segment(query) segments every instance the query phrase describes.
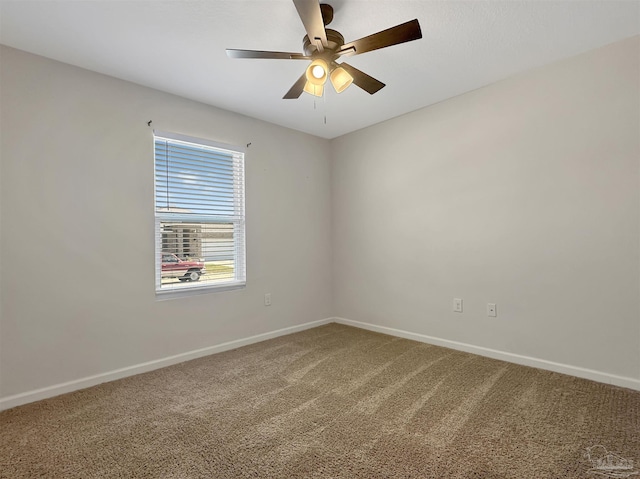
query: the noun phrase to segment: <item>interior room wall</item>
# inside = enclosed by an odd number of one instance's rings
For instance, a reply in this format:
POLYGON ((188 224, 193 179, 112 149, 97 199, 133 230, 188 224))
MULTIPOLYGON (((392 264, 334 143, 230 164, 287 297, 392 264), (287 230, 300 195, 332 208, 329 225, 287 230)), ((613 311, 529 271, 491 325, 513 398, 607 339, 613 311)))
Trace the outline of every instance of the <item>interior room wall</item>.
POLYGON ((242 338, 331 317, 330 258, 330 162, 329 141, 2 46, 1 55, 1 185, 2 227, 0 259, 2 265, 1 286, 0 398, 18 394, 242 338), (245 289, 157 301, 154 288, 153 140, 149 120, 155 128, 235 145, 251 144, 246 155, 247 285, 245 289), (272 306, 264 307, 262 295, 272 293, 272 306))
POLYGON ((332 153, 333 290, 335 314, 346 319, 633 379, 640 379, 640 200, 639 191, 640 133, 640 39, 634 37, 503 81, 333 140, 332 153), (452 298, 463 298, 463 313, 452 312, 452 298), (487 303, 497 303, 497 318, 487 317, 487 303))

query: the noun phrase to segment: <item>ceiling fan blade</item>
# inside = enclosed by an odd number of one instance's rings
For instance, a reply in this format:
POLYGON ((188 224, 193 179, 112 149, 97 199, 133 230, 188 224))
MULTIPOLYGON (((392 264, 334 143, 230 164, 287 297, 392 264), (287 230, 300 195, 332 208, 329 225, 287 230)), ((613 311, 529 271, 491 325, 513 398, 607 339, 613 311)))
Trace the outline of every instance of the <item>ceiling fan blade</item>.
POLYGON ((322 45, 317 49, 320 51, 328 45, 325 27, 320 6, 318 0, 292 0, 295 6, 301 19, 310 40, 314 45, 318 46, 318 41, 322 45))
POLYGON ((304 74, 299 78, 285 95, 282 99, 295 99, 299 98, 303 91, 307 80, 306 77, 306 73, 302 73, 304 74))
POLYGON ((364 53, 378 49, 415 40, 422 38, 421 28, 417 19, 410 21, 354 41, 343 45, 337 53, 341 55, 355 55, 364 53))
POLYGON ((250 50, 230 49, 226 49, 227 56, 231 58, 254 59, 309 59, 311 58, 299 53, 282 52, 264 51, 250 50))
POLYGON ((385 84, 348 64, 343 62, 339 65, 343 68, 353 77, 353 83, 367 92, 372 95, 384 87, 385 87, 385 84))

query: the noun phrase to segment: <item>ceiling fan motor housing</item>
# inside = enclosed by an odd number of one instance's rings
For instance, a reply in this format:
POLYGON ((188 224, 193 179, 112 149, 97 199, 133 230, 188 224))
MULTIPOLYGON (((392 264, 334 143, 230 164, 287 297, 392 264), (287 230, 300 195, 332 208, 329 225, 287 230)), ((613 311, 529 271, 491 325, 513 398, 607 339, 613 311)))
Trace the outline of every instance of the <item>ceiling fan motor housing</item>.
POLYGON ((321 57, 328 61, 328 64, 339 56, 336 53, 345 42, 342 34, 335 30, 330 29, 326 29, 326 35, 328 44, 324 48, 323 52, 319 52, 316 44, 311 42, 307 34, 303 39, 303 50, 306 55, 314 58, 321 57))

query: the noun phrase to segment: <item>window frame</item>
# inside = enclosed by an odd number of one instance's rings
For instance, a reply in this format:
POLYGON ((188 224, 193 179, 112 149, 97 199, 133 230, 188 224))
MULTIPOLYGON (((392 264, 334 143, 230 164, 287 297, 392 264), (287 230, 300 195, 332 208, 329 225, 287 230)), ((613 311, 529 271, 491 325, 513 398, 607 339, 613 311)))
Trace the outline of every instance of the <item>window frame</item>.
POLYGON ((245 171, 244 167, 245 163, 246 149, 240 146, 227 144, 211 140, 165 131, 153 130, 154 227, 154 244, 155 290, 157 299, 163 299, 239 289, 246 287, 246 256, 245 171), (212 148, 231 155, 233 159, 233 170, 234 208, 233 215, 181 213, 171 212, 159 212, 160 207, 157 203, 157 194, 158 187, 156 157, 156 143, 158 139, 173 142, 184 143, 197 147, 212 148), (228 281, 204 282, 188 282, 177 284, 167 288, 162 288, 162 263, 163 247, 161 225, 166 222, 191 224, 198 223, 207 223, 214 224, 229 223, 233 224, 233 236, 234 278, 228 281))

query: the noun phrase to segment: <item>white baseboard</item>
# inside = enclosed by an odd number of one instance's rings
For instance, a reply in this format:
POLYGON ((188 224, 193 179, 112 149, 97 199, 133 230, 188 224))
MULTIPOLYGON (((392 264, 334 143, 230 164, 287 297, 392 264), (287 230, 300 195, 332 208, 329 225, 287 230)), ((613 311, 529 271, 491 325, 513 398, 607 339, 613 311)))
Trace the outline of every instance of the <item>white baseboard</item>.
POLYGON ((632 389, 640 391, 640 380, 530 357, 491 349, 406 331, 337 317, 333 317, 285 328, 184 353, 115 370, 11 396, 0 398, 0 411, 21 405, 82 389, 103 383, 165 367, 201 357, 225 351, 334 322, 381 333, 445 347, 522 365, 529 366, 632 389))
POLYGON ((640 391, 640 380, 611 374, 589 369, 568 365, 545 360, 463 343, 387 327, 341 318, 335 316, 332 320, 337 323, 377 332, 394 336, 449 348, 509 362, 565 374, 640 391))
POLYGON ((93 386, 99 384, 150 371, 205 356, 237 348, 262 341, 320 326, 332 322, 334 318, 328 318, 277 330, 200 349, 107 372, 27 392, 6 397, 0 399, 0 411, 21 405, 93 386))

